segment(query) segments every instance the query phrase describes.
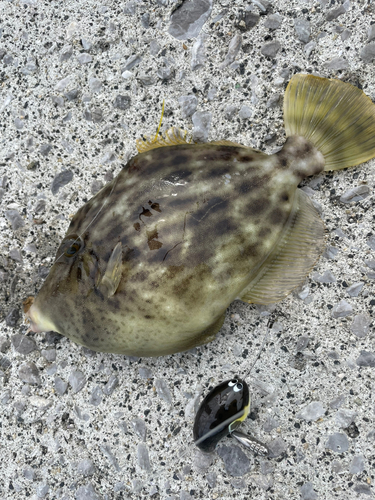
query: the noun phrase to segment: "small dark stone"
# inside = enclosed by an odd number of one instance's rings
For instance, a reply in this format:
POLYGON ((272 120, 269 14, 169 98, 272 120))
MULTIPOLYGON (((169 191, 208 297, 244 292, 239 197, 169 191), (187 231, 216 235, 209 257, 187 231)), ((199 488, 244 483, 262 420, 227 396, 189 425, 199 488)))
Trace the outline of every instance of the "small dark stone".
POLYGON ((35 341, 31 338, 21 334, 17 334, 12 336, 11 341, 15 350, 19 353, 25 355, 29 354, 37 348, 35 341))
POLYGON ((20 318, 20 313, 19 308, 12 308, 6 316, 5 321, 7 326, 11 327, 15 327, 17 324, 20 318))
POLYGON ((59 189, 63 187, 71 182, 73 178, 73 172, 69 170, 63 170, 63 171, 56 175, 52 182, 51 186, 51 190, 54 195, 58 194, 59 189))
POLYGON ((13 209, 9 210, 5 210, 5 216, 7 219, 11 224, 13 230, 17 230, 22 227, 24 227, 25 223, 23 219, 17 210, 13 209))
POLYGON ((281 44, 277 41, 275 41, 265 44, 261 47, 261 53, 266 57, 271 58, 275 57, 281 48, 281 44))
POLYGON ((26 362, 20 366, 18 373, 22 381, 27 383, 31 385, 40 385, 41 381, 39 371, 35 363, 31 362, 26 362))
POLYGON ((129 109, 131 100, 129 96, 125 95, 119 95, 121 94, 117 95, 113 103, 113 106, 118 109, 123 110, 129 109))

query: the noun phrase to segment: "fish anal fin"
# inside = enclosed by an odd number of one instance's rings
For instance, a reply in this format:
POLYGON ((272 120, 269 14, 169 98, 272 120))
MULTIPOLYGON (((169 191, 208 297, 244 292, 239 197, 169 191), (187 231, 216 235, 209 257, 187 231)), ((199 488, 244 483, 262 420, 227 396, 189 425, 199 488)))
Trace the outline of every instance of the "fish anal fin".
POLYGON ((139 153, 143 153, 157 148, 164 147, 179 145, 184 144, 194 144, 193 139, 189 136, 188 132, 177 127, 173 127, 168 130, 163 135, 156 137, 149 137, 145 139, 136 139, 136 146, 139 153))
POLYGON ((120 283, 121 278, 122 274, 122 258, 123 254, 122 249, 122 244, 120 241, 115 247, 110 257, 104 274, 101 280, 99 285, 99 289, 105 296, 110 297, 114 295, 120 283))
POLYGON ((325 232, 322 220, 306 194, 297 188, 293 209, 288 224, 275 249, 262 265, 250 283, 240 295, 241 300, 251 303, 262 304, 268 304, 275 303, 283 299, 295 288, 304 282, 306 276, 310 271, 323 251, 325 244, 325 232))

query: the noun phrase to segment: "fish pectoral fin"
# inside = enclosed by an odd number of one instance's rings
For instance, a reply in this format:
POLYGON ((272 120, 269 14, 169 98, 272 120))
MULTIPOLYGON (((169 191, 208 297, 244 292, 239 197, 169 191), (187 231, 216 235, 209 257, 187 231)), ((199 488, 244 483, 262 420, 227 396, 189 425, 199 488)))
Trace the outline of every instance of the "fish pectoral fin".
POLYGON ((297 188, 292 212, 287 225, 275 249, 262 265, 256 275, 240 296, 241 300, 251 303, 262 304, 268 304, 275 303, 283 299, 295 288, 304 282, 305 277, 310 271, 323 251, 325 243, 325 234, 323 222, 309 198, 303 191, 297 188))
POLYGON ((99 284, 98 288, 105 296, 110 297, 114 295, 119 285, 121 279, 122 273, 122 244, 120 241, 115 247, 109 259, 105 273, 102 278, 99 284))
POLYGON ((189 136, 188 132, 177 127, 173 127, 168 130, 163 135, 155 137, 148 137, 144 139, 136 139, 136 146, 139 153, 143 153, 150 150, 162 147, 165 147, 183 144, 194 144, 194 142, 190 136, 189 136))

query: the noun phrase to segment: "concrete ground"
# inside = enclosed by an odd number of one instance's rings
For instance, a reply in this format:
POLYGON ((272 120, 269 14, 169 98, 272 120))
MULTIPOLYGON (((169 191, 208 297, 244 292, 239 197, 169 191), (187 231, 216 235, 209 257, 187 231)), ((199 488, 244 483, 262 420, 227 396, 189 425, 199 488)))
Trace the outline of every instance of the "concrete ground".
POLYGON ((257 307, 235 300, 215 341, 191 351, 159 358, 140 358, 94 353, 52 333, 28 334, 22 311, 23 300, 39 291, 73 214, 136 154, 135 139, 155 132, 165 98, 164 131, 171 126, 183 127, 202 140, 230 139, 271 153, 283 144, 282 95, 291 76, 298 72, 338 78, 358 86, 375 102, 375 4, 367 0, 328 1, 278 0, 229 1, 189 0, 183 3, 170 0, 86 1, 0 0, 0 351, 0 426, 1 430, 0 499, 7 499, 208 499, 348 499, 373 497, 375 460, 374 387, 375 354, 373 321, 374 313, 375 242, 374 215, 375 159, 357 167, 308 179, 302 184, 320 211, 327 230, 327 249, 301 287, 275 307, 257 307), (203 456, 192 443, 192 427, 196 408, 209 387, 237 374, 244 374, 257 355, 271 311, 276 318, 265 350, 248 380, 252 395, 252 411, 240 428, 269 444, 269 458, 256 457, 229 438, 222 439, 213 455, 203 456))

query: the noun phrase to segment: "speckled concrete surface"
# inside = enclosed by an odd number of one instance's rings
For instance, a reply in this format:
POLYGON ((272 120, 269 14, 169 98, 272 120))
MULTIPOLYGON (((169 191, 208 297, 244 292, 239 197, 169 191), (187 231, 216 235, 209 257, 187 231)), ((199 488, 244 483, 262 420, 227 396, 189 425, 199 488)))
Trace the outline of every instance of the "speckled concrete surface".
POLYGON ((155 132, 164 98, 166 105, 163 130, 175 124, 210 140, 226 138, 271 152, 284 143, 281 97, 291 75, 299 72, 339 78, 361 87, 375 102, 375 5, 368 0, 344 1, 227 1, 190 0, 181 21, 177 3, 168 0, 116 2, 20 0, 16 2, 0 0, 0 151, 1 244, 0 259, 1 440, 0 499, 100 499, 143 498, 178 499, 348 499, 373 497, 375 453, 374 394, 375 349, 373 328, 375 235, 374 226, 374 160, 359 167, 306 180, 305 189, 320 209, 327 229, 327 250, 301 288, 275 307, 259 308, 236 301, 228 311, 225 323, 215 342, 189 352, 156 359, 141 359, 94 353, 54 334, 28 334, 22 315, 22 301, 39 290, 68 225, 70 216, 135 155, 135 138, 155 132), (276 316, 269 342, 249 382, 253 395, 251 416, 241 427, 269 444, 270 458, 256 458, 229 438, 223 440, 211 457, 202 456, 192 445, 192 425, 195 409, 207 388, 248 369, 262 341, 268 314, 273 310, 276 316), (196 21, 187 26, 187 18, 195 15, 196 21))

